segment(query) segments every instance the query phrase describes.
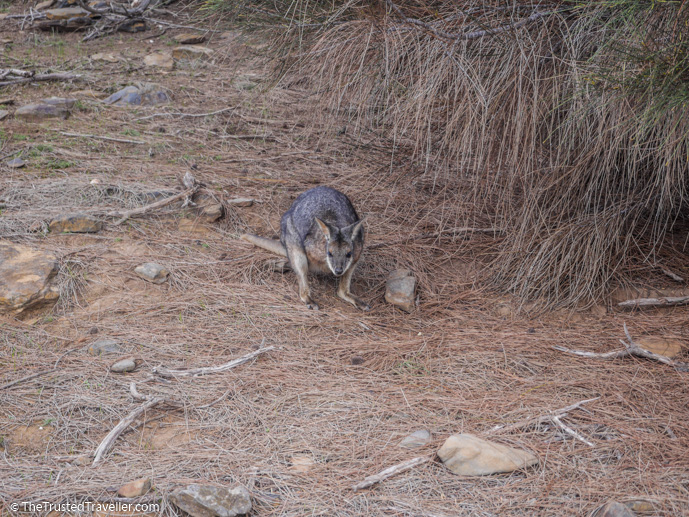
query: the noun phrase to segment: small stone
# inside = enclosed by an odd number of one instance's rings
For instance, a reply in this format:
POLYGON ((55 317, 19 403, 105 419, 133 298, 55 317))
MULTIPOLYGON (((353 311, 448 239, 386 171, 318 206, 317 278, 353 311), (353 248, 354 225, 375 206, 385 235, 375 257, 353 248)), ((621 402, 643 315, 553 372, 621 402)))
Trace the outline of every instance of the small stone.
POLYGON ((117 30, 123 32, 133 33, 142 32, 147 30, 147 25, 143 19, 139 19, 131 18, 133 19, 126 20, 122 23, 118 25, 117 30))
POLYGON ((655 505, 651 502, 646 500, 630 500, 623 503, 631 510, 636 513, 641 513, 645 514, 650 513, 655 513, 656 511, 655 505))
POLYGON ((15 117, 28 121, 38 121, 49 118, 58 118, 65 119, 69 117, 70 111, 62 106, 58 106, 50 104, 40 103, 36 103, 23 106, 15 110, 15 117))
POLYGON ((59 298, 59 292, 53 283, 58 267, 57 259, 54 255, 6 241, 0 240, 0 312, 20 312, 54 302, 59 298))
POLYGON ((213 55, 213 51, 206 47, 193 45, 174 48, 172 52, 172 58, 179 60, 207 60, 213 55))
POLYGON ((121 497, 130 498, 138 497, 144 495, 150 491, 152 486, 150 478, 140 478, 142 479, 135 480, 128 483, 119 488, 117 492, 121 497))
POLYGON ((49 9, 44 12, 48 20, 68 20, 72 18, 87 17, 93 16, 91 15, 93 14, 79 7, 70 7, 72 8, 49 9))
POLYGON ((148 55, 144 58, 144 65, 151 67, 156 67, 171 70, 174 68, 174 61, 171 54, 162 52, 157 52, 152 54, 148 55))
POLYGON ((250 198, 235 198, 228 201, 228 204, 230 204, 237 207, 250 207, 254 204, 254 199, 250 198))
POLYGON ((20 158, 15 158, 7 162, 7 166, 11 168, 20 168, 25 166, 26 162, 20 158))
POLYGON ((679 340, 657 336, 647 335, 634 338, 634 342, 647 351, 670 358, 673 358, 679 355, 683 352, 683 343, 679 340))
POLYGON ((527 467, 538 463, 538 458, 531 453, 484 440, 470 434, 451 435, 438 451, 438 455, 448 469, 457 475, 473 476, 488 475, 496 473, 504 473, 527 467))
POLYGON ((72 110, 76 102, 76 99, 57 97, 51 97, 42 100, 41 103, 59 107, 61 107, 68 110, 72 110))
POLYGON ((196 210, 201 220, 205 222, 213 222, 221 218, 224 214, 224 210, 223 206, 214 195, 208 192, 199 192, 193 199, 194 203, 196 203, 196 210))
POLYGON ((6 119, 10 114, 11 113, 5 110, 0 110, 0 121, 6 119))
POLYGON ((610 501, 605 505, 594 512, 593 516, 598 517, 634 517, 635 515, 628 507, 621 503, 614 501, 610 501))
POLYGON ((400 447, 411 449, 422 447, 430 443, 431 439, 431 435, 429 431, 425 430, 418 430, 406 437, 399 443, 400 447))
POLYGON ((194 45, 203 43, 206 39, 206 35, 197 34, 185 33, 183 34, 179 34, 173 37, 173 40, 181 44, 190 44, 194 45))
POLYGON ((169 271, 161 265, 154 263, 146 263, 136 267, 134 271, 140 277, 153 283, 160 284, 164 283, 168 279, 169 271))
POLYGON ((111 53, 97 53, 90 56, 91 59, 95 61, 102 61, 110 63, 118 63, 122 58, 111 53))
POLYGON ((110 366, 110 371, 117 373, 124 373, 131 372, 135 370, 137 365, 135 360, 132 358, 125 358, 117 361, 110 366))
POLYGON ((351 364, 354 365, 360 365, 364 363, 365 361, 366 360, 362 357, 357 355, 358 356, 353 356, 350 360, 351 364))
POLYGON ((55 2, 55 0, 47 0, 37 4, 35 7, 36 10, 41 11, 42 11, 51 7, 52 7, 55 2))
POLYGON ((137 105, 152 106, 164 103, 169 102, 169 97, 166 92, 151 84, 145 84, 138 86, 132 85, 125 88, 108 97, 103 102, 107 104, 122 106, 131 105, 137 105))
POLYGON ((89 354, 95 356, 109 354, 121 353, 122 349, 120 345, 117 341, 108 339, 103 339, 94 342, 90 344, 87 350, 89 354))
POLYGON ((298 472, 308 472, 315 463, 310 455, 296 455, 291 458, 291 470, 298 472))
POLYGON ((98 327, 94 327, 96 326, 89 328, 88 334, 94 335, 92 334, 97 334, 99 331, 98 327))
POLYGON ((102 222, 86 214, 65 214, 67 215, 58 216, 49 223, 49 228, 51 233, 96 233, 102 229, 102 222))
POLYGON ((194 484, 175 490, 170 496, 171 502, 194 517, 233 517, 249 513, 252 507, 250 495, 247 489, 240 485, 233 488, 220 487, 211 485, 203 485, 194 484))
POLYGON ((415 305, 416 279, 410 270, 394 270, 389 276, 387 281, 385 297, 386 302, 396 306, 407 312, 413 312, 415 305))

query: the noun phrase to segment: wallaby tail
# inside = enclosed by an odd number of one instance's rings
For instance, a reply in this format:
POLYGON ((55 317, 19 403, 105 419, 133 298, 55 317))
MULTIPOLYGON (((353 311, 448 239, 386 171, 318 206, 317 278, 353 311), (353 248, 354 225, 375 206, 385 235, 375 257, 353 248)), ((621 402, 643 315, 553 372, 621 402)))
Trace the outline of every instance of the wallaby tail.
POLYGON ((285 250, 281 242, 277 240, 262 237, 251 234, 243 234, 240 238, 254 245, 267 250, 273 253, 286 257, 287 255, 285 250))

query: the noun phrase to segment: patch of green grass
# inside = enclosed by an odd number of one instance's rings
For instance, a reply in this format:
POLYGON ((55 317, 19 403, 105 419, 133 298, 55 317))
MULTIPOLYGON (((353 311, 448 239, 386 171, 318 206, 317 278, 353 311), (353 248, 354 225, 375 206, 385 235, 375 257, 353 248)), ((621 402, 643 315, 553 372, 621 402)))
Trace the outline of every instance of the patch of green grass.
POLYGON ((13 139, 19 141, 24 141, 29 140, 29 136, 27 135, 17 133, 13 135, 13 139))
POLYGON ((137 137, 141 135, 141 132, 135 129, 125 129, 122 133, 123 135, 137 137))
POLYGON ((35 144, 31 149, 28 154, 29 157, 36 157, 40 156, 44 153, 49 152, 53 152, 53 146, 46 144, 35 144))
POLYGON ((45 162, 45 166, 50 169, 65 169, 75 165, 74 163, 66 160, 58 159, 52 159, 45 162))
POLYGON ((426 367, 415 359, 411 358, 400 362, 395 368, 395 373, 402 375, 409 375, 418 377, 426 375, 431 372, 429 372, 426 367))

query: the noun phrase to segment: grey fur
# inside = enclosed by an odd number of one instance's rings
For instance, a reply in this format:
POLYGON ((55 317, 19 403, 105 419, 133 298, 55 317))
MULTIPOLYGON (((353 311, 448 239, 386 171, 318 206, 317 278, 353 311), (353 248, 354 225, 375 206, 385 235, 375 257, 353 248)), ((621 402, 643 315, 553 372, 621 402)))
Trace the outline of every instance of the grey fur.
MULTIPOLYGON (((311 298, 307 277, 308 272, 330 273, 340 278, 337 293, 340 298, 363 310, 371 310, 368 305, 350 292, 351 279, 364 246, 364 237, 363 224, 347 196, 331 187, 321 186, 306 191, 299 195, 282 217, 280 242, 299 280, 300 297, 309 308, 318 309, 318 305, 311 298)), ((250 235, 243 235, 243 239, 277 254, 277 242, 250 235)))

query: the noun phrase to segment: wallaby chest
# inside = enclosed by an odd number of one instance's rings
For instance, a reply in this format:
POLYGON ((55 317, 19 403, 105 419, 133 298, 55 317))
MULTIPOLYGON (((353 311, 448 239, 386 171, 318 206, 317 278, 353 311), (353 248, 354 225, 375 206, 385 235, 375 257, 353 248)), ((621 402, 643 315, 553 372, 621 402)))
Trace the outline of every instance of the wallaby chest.
POLYGON ((320 233, 314 235, 310 235, 303 241, 304 248, 308 261, 309 271, 316 273, 330 273, 330 271, 326 261, 326 240, 324 235, 320 233))

